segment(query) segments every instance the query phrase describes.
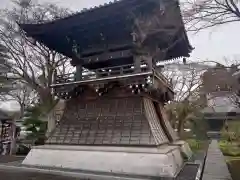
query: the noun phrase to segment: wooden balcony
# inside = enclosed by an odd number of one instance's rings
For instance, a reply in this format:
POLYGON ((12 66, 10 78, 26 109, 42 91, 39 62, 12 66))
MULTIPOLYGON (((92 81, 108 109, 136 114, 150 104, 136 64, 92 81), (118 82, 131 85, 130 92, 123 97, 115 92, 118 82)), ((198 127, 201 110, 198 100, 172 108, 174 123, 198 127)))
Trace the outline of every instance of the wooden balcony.
POLYGON ((53 87, 61 86, 65 85, 76 84, 84 84, 96 81, 101 81, 105 80, 118 79, 123 78, 128 76, 132 76, 132 77, 140 75, 149 74, 153 73, 152 69, 148 68, 149 67, 145 64, 142 65, 139 72, 136 72, 133 64, 128 64, 130 65, 117 66, 109 68, 105 68, 97 69, 93 72, 87 72, 83 73, 81 78, 79 79, 77 79, 76 73, 71 73, 57 76, 55 82, 52 86, 53 87))
POLYGON ((57 76, 55 83, 50 87, 54 88, 55 95, 68 99, 74 96, 78 96, 82 92, 85 85, 93 87, 97 90, 101 90, 107 87, 106 85, 112 82, 113 83, 117 82, 122 85, 130 88, 132 92, 136 93, 145 92, 151 92, 153 96, 156 96, 156 98, 160 98, 161 94, 167 93, 169 98, 172 99, 174 95, 171 83, 162 73, 155 69, 149 68, 146 64, 141 65, 141 67, 137 72, 133 64, 128 64, 130 65, 118 66, 109 68, 99 69, 93 72, 83 72, 81 78, 77 78, 77 75, 74 73, 57 76))

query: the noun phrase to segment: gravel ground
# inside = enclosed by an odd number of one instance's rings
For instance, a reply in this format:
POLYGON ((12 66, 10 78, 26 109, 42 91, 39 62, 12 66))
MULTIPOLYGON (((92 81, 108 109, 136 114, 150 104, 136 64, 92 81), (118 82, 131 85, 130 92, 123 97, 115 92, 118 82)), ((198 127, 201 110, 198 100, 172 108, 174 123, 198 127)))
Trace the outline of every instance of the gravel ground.
POLYGON ((26 157, 20 156, 6 156, 0 155, 0 163, 3 164, 17 161, 21 161, 26 157))

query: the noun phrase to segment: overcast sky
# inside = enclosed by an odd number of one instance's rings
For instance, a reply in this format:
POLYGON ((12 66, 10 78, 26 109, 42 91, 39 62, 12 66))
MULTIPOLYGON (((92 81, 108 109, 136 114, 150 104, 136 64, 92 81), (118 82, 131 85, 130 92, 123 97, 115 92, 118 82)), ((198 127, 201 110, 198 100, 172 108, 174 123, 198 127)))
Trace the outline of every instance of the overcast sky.
MULTIPOLYGON (((232 23, 234 24, 229 24, 216 28, 210 30, 206 30, 201 32, 196 35, 189 34, 189 38, 192 45, 195 49, 192 54, 192 59, 203 60, 208 59, 216 61, 221 61, 224 56, 232 58, 237 58, 240 54, 238 44, 240 41, 240 35, 239 31, 240 27, 240 23, 232 23)), ((98 5, 103 4, 111 0, 38 0, 38 2, 50 2, 59 4, 61 6, 69 8, 74 11, 78 11, 83 8, 87 8, 98 5)), ((11 0, 0 0, 0 7, 11 7, 11 0)))
MULTIPOLYGON (((191 55, 191 59, 199 61, 200 60, 206 60, 206 59, 215 61, 224 62, 223 59, 225 57, 233 59, 240 59, 239 45, 240 39, 240 35, 239 31, 240 27, 240 23, 233 23, 231 24, 224 25, 220 27, 208 30, 204 30, 196 35, 189 35, 190 42, 195 49, 191 55)), ((74 11, 78 11, 83 8, 87 8, 108 2, 110 0, 38 0, 38 2, 50 2, 59 4, 61 6, 69 8, 74 11)), ((11 7, 11 0, 0 0, 0 8, 11 7)))

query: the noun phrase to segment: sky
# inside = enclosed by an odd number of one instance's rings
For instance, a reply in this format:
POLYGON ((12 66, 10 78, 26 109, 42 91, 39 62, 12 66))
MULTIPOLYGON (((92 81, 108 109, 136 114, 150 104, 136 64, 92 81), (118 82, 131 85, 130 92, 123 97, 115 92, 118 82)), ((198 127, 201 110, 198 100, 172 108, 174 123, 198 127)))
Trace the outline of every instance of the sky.
MULTIPOLYGON (((224 63, 224 58, 228 58, 232 60, 240 60, 239 44, 240 40, 240 35, 239 31, 240 27, 240 23, 236 22, 238 23, 233 23, 205 30, 193 35, 188 33, 191 45, 195 48, 191 55, 191 60, 196 61, 204 61, 208 60, 220 62, 224 63)), ((38 0, 38 2, 49 2, 58 4, 59 6, 66 7, 74 11, 79 11, 84 8, 88 8, 102 4, 110 2, 110 0, 38 0)), ((11 0, 0 0, 0 8, 11 8, 11 0)), ((4 108, 12 108, 13 105, 11 103, 7 105, 4 102, 4 108)), ((0 107, 1 109, 1 104, 0 107)))

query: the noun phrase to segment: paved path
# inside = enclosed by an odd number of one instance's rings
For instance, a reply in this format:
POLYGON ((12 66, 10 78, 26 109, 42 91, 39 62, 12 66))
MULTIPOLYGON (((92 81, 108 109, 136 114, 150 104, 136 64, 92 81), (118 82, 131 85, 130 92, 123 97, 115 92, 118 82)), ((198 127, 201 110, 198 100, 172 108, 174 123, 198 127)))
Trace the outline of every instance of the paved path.
POLYGON ((0 179, 5 180, 38 180, 87 180, 85 179, 81 179, 72 177, 68 177, 55 175, 46 174, 34 172, 13 171, 9 170, 8 171, 4 170, 0 170, 0 179))
POLYGON ((231 176, 228 169, 225 159, 220 149, 219 148, 217 140, 212 140, 212 141, 209 147, 207 154, 203 176, 202 180, 232 180, 231 176))
POLYGON ((0 155, 0 164, 8 163, 12 162, 21 161, 26 157, 21 156, 23 157, 17 156, 8 156, 0 155))

